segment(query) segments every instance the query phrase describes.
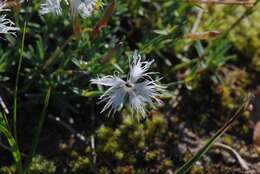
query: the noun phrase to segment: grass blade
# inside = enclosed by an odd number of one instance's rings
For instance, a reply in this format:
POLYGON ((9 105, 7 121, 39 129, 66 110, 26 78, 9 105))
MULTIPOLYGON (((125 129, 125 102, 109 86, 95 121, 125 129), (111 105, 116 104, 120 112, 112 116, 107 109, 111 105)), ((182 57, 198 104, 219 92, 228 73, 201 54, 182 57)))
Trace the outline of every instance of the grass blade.
POLYGON ((208 141, 197 153, 194 157, 187 162, 174 173, 176 174, 183 174, 187 173, 192 166, 206 153, 208 152, 208 151, 212 146, 218 139, 219 138, 229 129, 232 124, 240 115, 248 106, 252 98, 251 94, 250 96, 248 96, 246 100, 232 117, 229 121, 227 121, 223 127, 219 129, 213 137, 209 140, 208 141))
POLYGON ((26 163, 25 172, 23 173, 27 173, 27 171, 30 165, 32 159, 36 152, 39 141, 40 135, 43 125, 45 118, 46 112, 48 107, 51 94, 52 90, 52 89, 53 88, 49 87, 45 97, 44 104, 44 106, 42 110, 39 122, 36 128, 35 134, 33 140, 30 154, 28 158, 27 165, 26 163))
POLYGON ((16 143, 18 143, 17 132, 17 124, 16 126, 17 118, 17 105, 18 91, 19 81, 19 77, 21 69, 21 67, 23 59, 24 46, 25 36, 27 26, 27 22, 24 23, 24 24, 22 36, 21 47, 19 60, 17 70, 16 78, 15 82, 14 99, 13 116, 13 127, 14 137, 16 141, 16 143))
POLYGON ((17 173, 20 174, 22 173, 22 169, 21 154, 18 146, 15 139, 12 135, 9 129, 8 128, 8 122, 7 124, 5 115, 0 112, 0 133, 2 133, 4 135, 8 142, 10 147, 11 147, 13 159, 14 159, 16 166, 17 173))

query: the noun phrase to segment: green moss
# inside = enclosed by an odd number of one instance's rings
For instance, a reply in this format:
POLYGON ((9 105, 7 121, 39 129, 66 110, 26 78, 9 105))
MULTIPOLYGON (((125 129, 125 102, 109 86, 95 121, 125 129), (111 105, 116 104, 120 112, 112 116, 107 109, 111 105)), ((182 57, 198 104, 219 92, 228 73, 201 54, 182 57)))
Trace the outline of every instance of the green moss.
POLYGON ((55 173, 56 169, 56 167, 54 163, 55 162, 49 161, 42 156, 40 155, 37 156, 33 157, 32 162, 29 168, 29 174, 50 174, 55 173))
POLYGON ((190 173, 193 174, 205 174, 205 171, 203 167, 201 166, 196 165, 194 166, 193 166, 190 173))
POLYGON ((147 120, 142 124, 135 120, 133 120, 131 116, 124 116, 121 124, 114 128, 110 128, 104 125, 97 130, 96 149, 97 156, 102 155, 100 163, 106 166, 107 163, 112 163, 116 165, 115 173, 121 173, 130 172, 144 174, 143 167, 148 168, 156 163, 160 164, 160 168, 165 171, 168 168, 172 166, 172 162, 167 159, 164 151, 160 145, 157 147, 153 147, 151 143, 156 140, 159 144, 163 144, 161 138, 163 138, 163 135, 168 133, 168 123, 162 115, 156 115, 147 120), (107 161, 105 163, 101 162, 104 157, 107 161), (139 165, 143 163, 144 166, 139 165))
MULTIPOLYGON (((39 155, 34 157, 33 157, 31 165, 29 168, 28 174, 52 174, 56 172, 56 167, 52 161, 50 161, 39 155)), ((4 166, 0 168, 0 173, 3 174, 16 174, 16 169, 14 165, 10 165, 12 166, 4 166)))
POLYGON ((170 159, 167 159, 163 160, 163 161, 160 167, 160 171, 164 172, 168 170, 166 169, 172 168, 173 167, 173 163, 170 159))
POLYGON ((4 166, 0 168, 0 173, 3 174, 15 174, 16 168, 15 170, 15 166, 4 166))
POLYGON ((231 136, 227 135, 226 134, 223 138, 223 143, 227 145, 232 145, 233 141, 231 136))
POLYGON ((156 150, 152 151, 150 151, 145 154, 145 160, 148 161, 152 161, 157 159, 160 155, 160 151, 156 150))
POLYGON ((118 160, 122 160, 124 157, 124 153, 122 152, 116 152, 115 154, 115 158, 118 160))
POLYGON ((115 170, 115 173, 118 174, 135 174, 135 171, 134 166, 119 166, 121 167, 117 167, 115 170))
POLYGON ((100 168, 98 173, 101 174, 110 174, 110 173, 109 169, 105 167, 102 167, 100 168))
POLYGON ((78 156, 77 158, 69 162, 69 166, 70 166, 72 172, 77 173, 80 171, 85 170, 89 168, 91 163, 89 158, 85 156, 78 156))

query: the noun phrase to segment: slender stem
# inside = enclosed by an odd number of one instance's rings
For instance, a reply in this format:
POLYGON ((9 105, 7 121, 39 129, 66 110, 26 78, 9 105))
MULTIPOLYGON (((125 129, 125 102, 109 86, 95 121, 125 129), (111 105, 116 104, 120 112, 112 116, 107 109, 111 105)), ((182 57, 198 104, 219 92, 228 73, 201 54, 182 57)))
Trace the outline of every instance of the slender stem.
POLYGON ((241 21, 245 19, 247 17, 251 15, 254 11, 256 6, 260 1, 260 0, 256 0, 253 5, 253 6, 249 8, 235 21, 226 31, 223 35, 225 37, 227 37, 230 32, 237 26, 241 23, 241 21))
POLYGON ((16 141, 17 145, 18 144, 17 131, 17 124, 16 126, 17 120, 17 101, 18 91, 19 81, 19 77, 21 69, 21 67, 23 59, 24 45, 26 31, 27 23, 26 21, 24 24, 22 36, 21 47, 19 60, 18 65, 17 71, 15 84, 14 99, 13 116, 13 127, 14 137, 16 141))
POLYGON ((201 22, 204 11, 203 9, 198 9, 197 17, 195 23, 194 23, 192 28, 191 33, 195 33, 197 30, 201 22))
POLYGON ((253 97, 251 94, 247 96, 246 100, 240 107, 236 112, 224 125, 224 126, 219 129, 206 143, 195 155, 175 172, 175 174, 186 174, 196 161, 200 160, 200 159, 204 154, 208 152, 208 151, 221 136, 231 127, 233 122, 238 118, 243 111, 247 109, 253 97))
MULTIPOLYGON (((1 147, 5 150, 13 153, 14 150, 6 145, 4 144, 0 141, 0 147, 1 147)), ((27 155, 25 153, 19 152, 20 153, 22 157, 27 157, 27 155)))
POLYGON ((44 106, 41 113, 39 122, 36 128, 36 129, 33 140, 30 154, 28 158, 28 159, 25 169, 25 173, 27 173, 28 168, 30 165, 32 159, 36 152, 39 141, 40 136, 42 128, 44 123, 46 112, 48 107, 51 94, 52 90, 52 87, 49 87, 45 97, 44 104, 44 106))

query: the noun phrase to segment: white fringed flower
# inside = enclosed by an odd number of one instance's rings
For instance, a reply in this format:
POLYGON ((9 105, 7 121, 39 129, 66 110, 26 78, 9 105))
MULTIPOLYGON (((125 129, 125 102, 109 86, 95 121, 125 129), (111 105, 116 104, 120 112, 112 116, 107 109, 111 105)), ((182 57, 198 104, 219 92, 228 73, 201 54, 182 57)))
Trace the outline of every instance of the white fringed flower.
MULTIPOLYGON (((83 17, 89 17, 95 9, 99 4, 102 5, 101 1, 99 0, 64 0, 67 5, 70 6, 71 14, 74 19, 78 13, 79 14, 83 17)), ((60 15, 62 12, 61 4, 61 0, 44 0, 44 1, 41 5, 40 14, 43 15, 49 13, 53 13, 57 15, 60 15)))
POLYGON ((60 0, 44 0, 46 1, 42 3, 41 6, 39 13, 42 15, 49 13, 53 13, 57 15, 60 15, 62 12, 61 3, 60 5, 60 0))
POLYGON ((15 36, 17 34, 14 32, 19 30, 19 28, 15 27, 14 28, 14 23, 9 19, 6 18, 6 15, 2 15, 1 17, 0 15, 0 33, 3 34, 7 34, 7 33, 11 34, 15 36))
POLYGON ((98 1, 99 0, 69 0, 70 8, 71 8, 71 12, 73 19, 78 13, 83 17, 89 17, 91 15, 95 8, 98 1))
MULTIPOLYGON (((6 18, 6 15, 1 15, 0 18, 0 34, 6 34, 8 33, 12 35, 16 36, 16 33, 14 33, 20 29, 14 26, 15 25, 11 20, 6 18)), ((8 6, 6 1, 4 1, 0 0, 0 12, 10 11, 11 10, 6 7, 8 6)))
POLYGON ((123 106, 124 102, 127 97, 128 103, 135 113, 139 113, 143 117, 145 117, 147 112, 146 107, 148 105, 154 106, 162 103, 158 97, 164 89, 164 87, 157 84, 158 80, 153 80, 150 75, 155 74, 154 72, 148 72, 148 70, 153 62, 154 61, 142 61, 140 56, 136 51, 133 57, 133 62, 130 66, 130 70, 126 81, 123 80, 115 74, 106 76, 100 78, 92 79, 91 82, 93 84, 101 85, 109 87, 107 91, 100 97, 101 101, 99 102, 106 102, 106 103, 101 113, 109 109, 109 116, 112 112, 112 115, 123 106))
POLYGON ((2 1, 0 0, 0 12, 5 11, 10 11, 10 9, 6 9, 7 6, 6 1, 2 1))

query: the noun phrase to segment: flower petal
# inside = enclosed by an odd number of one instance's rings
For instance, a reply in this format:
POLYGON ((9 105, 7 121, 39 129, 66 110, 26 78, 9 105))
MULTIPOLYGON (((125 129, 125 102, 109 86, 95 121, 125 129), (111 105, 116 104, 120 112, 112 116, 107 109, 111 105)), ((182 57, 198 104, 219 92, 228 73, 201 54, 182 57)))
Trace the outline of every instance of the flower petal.
POLYGON ((154 83, 156 82, 152 81, 147 81, 147 80, 145 81, 140 83, 136 83, 133 90, 129 92, 129 103, 132 109, 134 109, 135 112, 140 113, 142 117, 145 117, 146 113, 146 105, 149 104, 153 106, 154 108, 154 106, 162 103, 162 101, 161 100, 157 98, 163 90, 163 87, 160 86, 154 83))
POLYGON ((101 113, 110 108, 109 115, 110 115, 112 111, 112 115, 114 115, 117 110, 123 105, 124 101, 124 100, 126 93, 122 87, 111 87, 105 94, 101 96, 102 100, 99 102, 106 102, 106 104, 101 112, 101 113))
POLYGON ((143 118, 146 116, 146 111, 145 106, 146 104, 144 99, 143 96, 142 96, 138 94, 133 91, 130 91, 129 94, 129 102, 130 106, 136 113, 140 113, 143 118))
POLYGON ((6 18, 6 15, 2 15, 1 17, 0 15, 0 32, 1 34, 5 34, 10 33, 8 34, 16 35, 15 32, 16 31, 20 30, 18 29, 20 28, 14 27, 14 23, 9 19, 6 18))
POLYGON ((141 55, 136 52, 135 52, 133 56, 134 59, 132 65, 130 65, 130 70, 128 80, 132 82, 133 83, 137 81, 141 78, 150 74, 152 73, 146 73, 150 67, 153 62, 154 61, 141 61, 141 55))
POLYGON ((106 76, 99 78, 95 79, 91 79, 91 83, 94 84, 102 85, 107 86, 117 86, 125 83, 122 79, 116 76, 108 75, 110 76, 106 76))
POLYGON ((74 19, 74 17, 75 17, 77 13, 81 14, 82 17, 89 17, 92 13, 95 8, 96 5, 98 0, 70 0, 71 9, 71 13, 74 19))
POLYGON ((134 90, 136 94, 142 96, 144 102, 148 103, 152 105, 157 104, 161 104, 162 102, 158 97, 164 89, 164 87, 156 84, 154 81, 150 81, 146 80, 146 81, 140 83, 136 83, 135 86, 134 90))
POLYGON ((41 4, 41 8, 39 12, 42 15, 49 13, 53 13, 57 15, 59 15, 63 12, 62 11, 60 3, 60 0, 45 0, 45 2, 41 4))
POLYGON ((5 7, 7 7, 7 3, 6 0, 2 1, 0 1, 0 12, 6 11, 10 11, 11 10, 5 7))

